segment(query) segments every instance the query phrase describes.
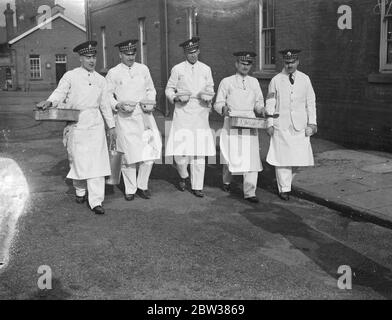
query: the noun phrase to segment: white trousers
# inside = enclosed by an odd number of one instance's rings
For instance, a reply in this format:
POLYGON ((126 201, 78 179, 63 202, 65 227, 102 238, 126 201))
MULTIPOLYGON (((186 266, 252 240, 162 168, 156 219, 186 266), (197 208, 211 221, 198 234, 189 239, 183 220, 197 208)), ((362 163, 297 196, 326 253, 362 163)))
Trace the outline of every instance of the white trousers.
POLYGON ((77 196, 84 196, 86 193, 86 188, 88 192, 88 201, 91 208, 93 208, 97 206, 101 206, 104 200, 105 190, 105 177, 99 177, 95 178, 92 178, 84 180, 73 180, 73 185, 75 189, 77 196))
POLYGON ((275 167, 276 178, 279 192, 289 192, 291 191, 291 187, 293 176, 292 171, 292 167, 275 167))
POLYGON ((149 178, 153 165, 154 161, 147 161, 145 162, 140 162, 128 165, 123 164, 121 169, 123 177, 125 188, 125 194, 136 194, 137 189, 146 190, 148 189, 148 184, 149 178))
MULTIPOLYGON (((248 198, 253 197, 256 195, 257 182, 258 178, 258 173, 257 171, 254 171, 250 172, 244 172, 243 175, 243 188, 244 198, 248 198)), ((228 167, 225 163, 223 166, 223 183, 226 184, 230 184, 232 179, 232 175, 228 168, 228 167)))
POLYGON ((190 164, 190 175, 191 185, 193 190, 202 190, 204 185, 205 163, 205 156, 175 156, 174 158, 177 166, 177 170, 181 178, 185 179, 189 176, 188 169, 188 164, 190 164))

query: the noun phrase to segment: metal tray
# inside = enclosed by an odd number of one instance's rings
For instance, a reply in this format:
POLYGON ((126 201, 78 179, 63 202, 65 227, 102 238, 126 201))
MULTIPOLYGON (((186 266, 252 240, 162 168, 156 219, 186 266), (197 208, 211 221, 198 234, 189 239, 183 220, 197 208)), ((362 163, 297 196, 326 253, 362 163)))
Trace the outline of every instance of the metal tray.
POLYGON ((245 128, 250 128, 263 129, 267 128, 267 120, 264 118, 256 118, 236 117, 230 117, 230 124, 232 127, 245 128))
POLYGON ((34 110, 34 117, 36 121, 73 121, 77 122, 79 118, 80 110, 65 109, 57 108, 51 108, 44 110, 40 110, 38 109, 34 110))

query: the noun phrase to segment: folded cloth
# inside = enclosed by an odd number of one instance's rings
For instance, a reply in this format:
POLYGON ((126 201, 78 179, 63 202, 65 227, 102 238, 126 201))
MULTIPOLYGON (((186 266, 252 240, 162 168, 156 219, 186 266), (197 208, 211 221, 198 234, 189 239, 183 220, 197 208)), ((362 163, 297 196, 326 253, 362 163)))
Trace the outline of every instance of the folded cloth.
POLYGON ((72 157, 72 150, 71 145, 72 147, 72 141, 73 137, 72 133, 75 127, 75 124, 73 123, 67 123, 63 131, 63 143, 64 147, 66 147, 68 155, 69 162, 71 163, 73 158, 72 157))

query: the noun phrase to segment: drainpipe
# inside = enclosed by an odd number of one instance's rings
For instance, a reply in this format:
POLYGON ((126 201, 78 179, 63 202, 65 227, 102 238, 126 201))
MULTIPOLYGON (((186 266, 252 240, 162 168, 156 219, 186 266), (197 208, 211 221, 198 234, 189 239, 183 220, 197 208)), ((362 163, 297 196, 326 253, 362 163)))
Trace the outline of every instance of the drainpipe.
MULTIPOLYGON (((170 79, 169 78, 169 57, 168 38, 168 5, 167 0, 164 0, 164 11, 165 31, 164 33, 165 37, 165 64, 166 76, 166 80, 170 79)), ((169 107, 168 98, 167 100, 165 96, 165 115, 166 117, 169 116, 170 110, 169 112, 169 107)))
POLYGON ((90 0, 85 0, 84 5, 85 3, 85 21, 87 32, 86 31, 87 40, 91 40, 92 38, 91 25, 91 21, 90 4, 90 0))

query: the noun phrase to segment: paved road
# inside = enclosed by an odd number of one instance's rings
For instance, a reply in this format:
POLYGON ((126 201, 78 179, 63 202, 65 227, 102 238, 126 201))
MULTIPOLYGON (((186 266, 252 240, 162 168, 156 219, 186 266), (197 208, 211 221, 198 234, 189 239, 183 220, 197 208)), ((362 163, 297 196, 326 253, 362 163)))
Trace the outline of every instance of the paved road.
POLYGON ((392 299, 392 230, 342 217, 336 212, 303 200, 295 199, 287 203, 283 202, 267 189, 257 190, 262 203, 255 205, 242 201, 240 188, 230 196, 219 189, 220 172, 215 165, 207 166, 205 189, 207 196, 203 199, 196 198, 188 192, 180 192, 175 188, 176 171, 171 165, 156 165, 152 173, 150 186, 153 196, 151 200, 136 199, 133 203, 124 201, 120 188, 108 188, 105 204, 107 212, 104 216, 94 216, 86 206, 75 204, 71 183, 65 179, 68 168, 65 151, 61 143, 62 124, 36 124, 31 117, 31 108, 27 99, 10 99, 14 104, 0 105, 0 130, 10 130, 6 139, 0 140, 0 157, 14 160, 23 171, 29 187, 29 197, 11 249, 10 263, 0 272, 0 299, 130 299, 368 299, 392 299), (337 287, 338 269, 342 265, 350 265, 353 273, 353 290, 342 290, 337 287), (40 290, 36 284, 40 276, 37 271, 41 265, 50 266, 53 275, 52 290, 40 290))

